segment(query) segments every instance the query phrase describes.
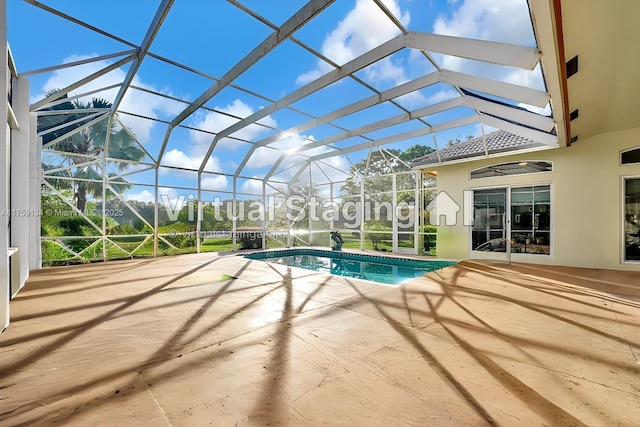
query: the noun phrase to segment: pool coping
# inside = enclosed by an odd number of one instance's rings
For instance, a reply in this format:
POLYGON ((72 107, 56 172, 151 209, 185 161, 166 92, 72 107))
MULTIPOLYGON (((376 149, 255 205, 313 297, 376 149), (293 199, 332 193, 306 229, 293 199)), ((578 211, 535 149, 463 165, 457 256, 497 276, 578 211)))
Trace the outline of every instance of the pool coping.
MULTIPOLYGON (((374 262, 391 266, 418 269, 425 268, 424 275, 438 270, 456 265, 459 261, 423 257, 419 258, 415 257, 407 257, 399 256, 405 254, 395 254, 392 256, 364 253, 360 251, 341 251, 322 249, 311 247, 296 247, 292 248, 257 250, 236 254, 248 260, 266 262, 271 258, 276 258, 281 256, 302 255, 308 255, 342 259, 349 261, 374 262), (444 264, 434 269, 429 269, 431 263, 442 263, 444 264), (262 253, 266 256, 259 258, 253 258, 252 255, 261 255, 262 253), (400 260, 402 264, 398 263, 400 260)), ((354 279, 361 280, 379 285, 390 286, 404 286, 423 276, 416 277, 406 282, 400 283, 388 283, 366 278, 345 276, 328 272, 324 272, 337 277, 348 277, 354 279)), ((291 266, 294 268, 298 268, 309 271, 318 271, 301 267, 291 266)))
POLYGON ((381 263, 385 264, 409 267, 425 263, 449 263, 454 266, 457 261, 438 259, 422 259, 398 256, 390 256, 348 251, 339 251, 320 249, 309 247, 295 247, 297 248, 278 249, 255 251, 239 255, 255 260, 263 260, 260 258, 250 258, 253 255, 265 254, 265 259, 279 256, 300 255, 312 255, 349 260, 362 261, 362 258, 369 259, 372 261, 377 260, 381 263), (402 261, 403 265, 398 265, 397 261, 402 261))

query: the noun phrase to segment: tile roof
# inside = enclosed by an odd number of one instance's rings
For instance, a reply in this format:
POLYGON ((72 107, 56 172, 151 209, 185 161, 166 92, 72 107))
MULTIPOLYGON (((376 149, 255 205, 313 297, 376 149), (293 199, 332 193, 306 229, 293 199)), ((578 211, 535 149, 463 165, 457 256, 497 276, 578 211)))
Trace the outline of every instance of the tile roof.
MULTIPOLYGON (((522 149, 526 148, 542 146, 543 145, 530 139, 501 130, 499 130, 485 135, 487 150, 488 154, 491 154, 522 149)), ((470 140, 454 144, 440 149, 439 154, 440 158, 443 163, 449 161, 481 156, 485 154, 484 142, 482 137, 477 137, 470 140)), ((412 160, 411 165, 416 166, 435 164, 441 163, 438 157, 438 152, 435 151, 412 160)))

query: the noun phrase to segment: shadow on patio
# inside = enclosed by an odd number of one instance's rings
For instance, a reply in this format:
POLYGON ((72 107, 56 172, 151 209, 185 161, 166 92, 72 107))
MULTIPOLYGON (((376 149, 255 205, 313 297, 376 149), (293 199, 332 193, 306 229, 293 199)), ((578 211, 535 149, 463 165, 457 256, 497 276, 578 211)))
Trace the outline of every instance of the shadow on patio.
POLYGON ((12 324, 0 338, 0 423, 10 425, 69 424, 214 425, 631 425, 640 418, 640 387, 638 357, 640 353, 640 274, 514 265, 510 267, 467 261, 416 280, 405 286, 386 286, 245 259, 202 254, 44 270, 34 273, 25 289, 12 303, 12 324))

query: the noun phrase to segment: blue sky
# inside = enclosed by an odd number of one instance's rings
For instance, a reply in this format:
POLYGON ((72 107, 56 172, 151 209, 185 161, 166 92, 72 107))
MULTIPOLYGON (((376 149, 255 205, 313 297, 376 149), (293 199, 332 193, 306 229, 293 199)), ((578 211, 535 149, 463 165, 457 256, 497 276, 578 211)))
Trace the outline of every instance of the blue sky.
MULTIPOLYGON (((181 124, 190 127, 173 129, 161 164, 198 169, 215 133, 233 124, 332 70, 331 66, 288 39, 234 81, 234 87, 225 88, 181 124)), ((220 77, 271 33, 272 29, 232 4, 224 1, 177 0, 151 46, 150 52, 200 71, 208 76, 220 77)), ((384 0, 384 4, 408 30, 535 46, 526 0, 384 0)), ((19 0, 8 0, 8 37, 19 73, 128 50, 130 46, 80 26, 19 0)), ((232 178, 226 174, 234 174, 252 144, 311 120, 307 113, 317 118, 375 93, 354 80, 346 79, 332 85, 263 118, 219 143, 208 161, 205 174, 201 183, 213 194, 232 190, 232 178)), ((337 0, 295 34, 296 38, 340 65, 398 35, 399 31, 372 0, 337 0)), ((160 1, 136 1, 124 0, 96 1, 44 0, 45 4, 137 45, 141 42, 160 1)), ((396 105, 386 103, 336 120, 335 126, 323 125, 281 137, 269 146, 257 149, 241 171, 241 176, 261 178, 285 151, 294 149, 302 144, 336 135, 405 112, 396 105)), ((168 122, 187 105, 140 90, 130 90, 121 105, 119 117, 135 134, 140 143, 156 157, 168 126, 162 123, 132 116, 128 112, 168 122)), ((214 82, 209 78, 168 64, 152 57, 146 57, 132 82, 135 86, 191 102, 214 82)), ((405 49, 356 73, 359 79, 380 92, 435 71, 434 66, 418 51, 405 49)), ((432 53, 433 58, 445 68, 544 90, 540 71, 526 72, 432 53)), ((32 102, 38 101, 48 89, 64 87, 120 59, 115 58, 30 76, 32 102)), ((279 26, 307 2, 298 0, 276 1, 242 0, 241 4, 279 26)), ((397 99, 398 104, 411 111, 458 95, 450 85, 436 84, 397 99)), ((367 156, 367 150, 329 159, 311 172, 315 179, 340 181, 351 164, 367 156)), ((197 184, 195 173, 162 168, 159 185, 167 186, 166 193, 174 196, 179 190, 168 187, 196 188, 197 184)), ((141 184, 154 184, 153 172, 148 171, 126 177, 131 182, 138 183, 126 197, 150 201, 151 189, 141 184)), ((121 82, 129 69, 127 64, 77 90, 81 93, 121 82)), ((445 145, 448 140, 481 133, 478 124, 436 134, 439 144, 445 145)), ((373 140, 420 127, 420 123, 412 121, 391 128, 374 131, 366 136, 373 140)), ((432 125, 472 114, 460 107, 425 119, 432 125)), ((287 167, 302 158, 293 154, 283 161, 275 178, 286 182, 296 170, 287 167)), ((417 143, 433 146, 433 137, 428 136, 392 144, 387 148, 403 149, 417 143)), ((238 183, 238 191, 261 193, 261 185, 258 180, 244 179, 238 183)), ((342 148, 367 141, 360 137, 335 143, 334 147, 342 148)), ((112 89, 94 95, 113 100, 118 89, 112 89)), ((323 154, 332 148, 322 146, 307 154, 323 154)))

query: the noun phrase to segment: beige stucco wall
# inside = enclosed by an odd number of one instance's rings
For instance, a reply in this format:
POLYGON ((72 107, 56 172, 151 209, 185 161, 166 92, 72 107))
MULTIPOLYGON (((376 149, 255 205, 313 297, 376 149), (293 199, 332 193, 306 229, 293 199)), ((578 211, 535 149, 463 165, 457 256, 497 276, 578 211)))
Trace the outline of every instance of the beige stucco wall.
MULTIPOLYGON (((581 139, 568 148, 540 151, 431 168, 438 172, 438 191, 446 191, 459 205, 463 207, 463 191, 468 189, 507 185, 552 184, 552 256, 514 254, 512 260, 545 264, 625 270, 640 270, 640 263, 622 263, 622 176, 640 176, 640 165, 620 165, 620 151, 640 145, 640 127, 633 129, 602 134, 586 139, 581 139), (553 172, 548 173, 500 178, 469 179, 469 172, 477 168, 498 163, 524 160, 549 160, 554 162, 553 172)), ((463 210, 458 213, 457 226, 439 226, 437 247, 438 257, 452 259, 469 259, 469 228, 463 225, 463 210)))

